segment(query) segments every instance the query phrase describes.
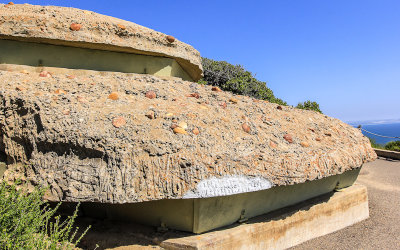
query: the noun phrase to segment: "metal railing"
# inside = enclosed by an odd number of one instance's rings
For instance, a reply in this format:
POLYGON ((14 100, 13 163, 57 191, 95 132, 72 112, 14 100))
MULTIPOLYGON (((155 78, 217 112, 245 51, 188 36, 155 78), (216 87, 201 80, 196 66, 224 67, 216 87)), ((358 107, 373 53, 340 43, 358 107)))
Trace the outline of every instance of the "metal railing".
POLYGON ((388 138, 396 139, 400 139, 400 137, 399 137, 393 136, 395 137, 389 136, 381 135, 374 133, 371 132, 364 129, 363 129, 361 125, 357 125, 359 126, 357 128, 365 132, 379 137, 388 138))

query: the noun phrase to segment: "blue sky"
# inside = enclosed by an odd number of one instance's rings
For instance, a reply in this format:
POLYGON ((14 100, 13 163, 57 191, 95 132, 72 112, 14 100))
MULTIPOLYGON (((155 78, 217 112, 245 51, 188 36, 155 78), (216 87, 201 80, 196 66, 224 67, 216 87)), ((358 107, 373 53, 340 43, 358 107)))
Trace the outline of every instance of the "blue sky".
MULTIPOLYGON (((308 99, 317 101, 325 114, 347 121, 362 120, 400 119, 400 0, 323 0, 223 1, 153 1, 149 0, 135 1, 59 1, 52 1, 28 1, 32 4, 67 6, 85 9, 131 21, 167 34, 171 34, 181 41, 191 44, 204 56, 216 60, 224 60, 234 64, 240 64, 253 73, 273 90, 276 96, 293 105, 308 99)), ((29 0, 24 0, 13 3, 23 3, 29 0)))

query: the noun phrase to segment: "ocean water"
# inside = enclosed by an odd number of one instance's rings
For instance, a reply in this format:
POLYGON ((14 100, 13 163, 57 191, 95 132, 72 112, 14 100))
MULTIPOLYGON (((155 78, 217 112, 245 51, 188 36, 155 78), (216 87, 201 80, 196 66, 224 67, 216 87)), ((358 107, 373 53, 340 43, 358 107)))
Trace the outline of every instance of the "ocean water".
MULTIPOLYGON (((365 124, 359 123, 361 124, 363 129, 376 134, 387 136, 396 137, 400 137, 400 123, 370 124, 365 124)), ((393 141, 400 140, 400 138, 386 138, 373 135, 368 133, 364 131, 361 132, 366 136, 370 138, 375 139, 376 142, 380 144, 385 144, 391 141, 393 141)), ((351 124, 355 127, 357 127, 357 125, 353 124, 351 124)))

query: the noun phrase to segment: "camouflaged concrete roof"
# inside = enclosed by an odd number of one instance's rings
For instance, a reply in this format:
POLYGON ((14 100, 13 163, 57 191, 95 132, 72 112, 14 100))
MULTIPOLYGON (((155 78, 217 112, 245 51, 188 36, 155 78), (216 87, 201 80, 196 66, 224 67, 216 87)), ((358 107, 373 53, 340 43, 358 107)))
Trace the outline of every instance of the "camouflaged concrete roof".
POLYGON ((281 185, 291 185, 319 179, 360 167, 366 162, 374 160, 376 156, 367 138, 357 129, 336 119, 318 113, 261 101, 175 78, 163 78, 147 75, 60 69, 54 72, 46 72, 51 69, 11 65, 1 65, 0 70, 0 148, 8 157, 8 169, 4 177, 10 182, 20 177, 33 185, 44 184, 50 187, 49 200, 78 201, 97 201, 111 203, 139 202, 153 200, 218 196, 259 190, 281 185))
POLYGON ((28 4, 0 4, 0 39, 7 39, 31 42, 36 42, 85 48, 159 56, 174 58, 189 75, 196 81, 200 79, 202 74, 201 58, 199 52, 191 46, 180 41, 172 36, 164 34, 131 22, 100 14, 90 11, 64 7, 30 5, 28 4))

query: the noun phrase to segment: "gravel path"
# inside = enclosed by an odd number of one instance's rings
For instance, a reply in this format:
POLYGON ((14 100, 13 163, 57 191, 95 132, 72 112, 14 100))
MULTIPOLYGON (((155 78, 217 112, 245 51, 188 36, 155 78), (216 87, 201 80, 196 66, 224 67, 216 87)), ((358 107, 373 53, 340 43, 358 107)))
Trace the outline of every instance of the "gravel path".
POLYGON ((357 182, 367 186, 369 199, 370 218, 362 222, 347 228, 313 240, 308 241, 291 249, 297 250, 304 249, 400 249, 400 161, 391 161, 383 159, 379 159, 375 161, 367 164, 363 168, 357 182))

